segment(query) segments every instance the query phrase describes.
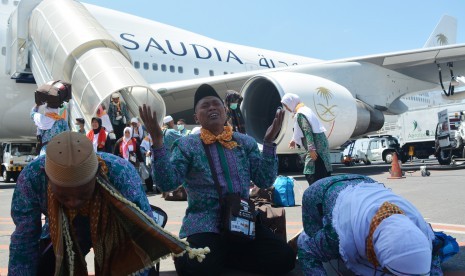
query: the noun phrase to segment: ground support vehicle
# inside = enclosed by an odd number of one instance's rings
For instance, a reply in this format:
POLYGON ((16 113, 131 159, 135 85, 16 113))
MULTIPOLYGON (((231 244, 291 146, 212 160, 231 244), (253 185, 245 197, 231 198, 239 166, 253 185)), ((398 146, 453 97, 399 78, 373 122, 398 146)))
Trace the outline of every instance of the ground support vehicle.
POLYGON ((9 183, 12 179, 15 183, 22 169, 36 157, 36 142, 2 142, 1 149, 0 153, 2 162, 0 170, 4 183, 9 183))

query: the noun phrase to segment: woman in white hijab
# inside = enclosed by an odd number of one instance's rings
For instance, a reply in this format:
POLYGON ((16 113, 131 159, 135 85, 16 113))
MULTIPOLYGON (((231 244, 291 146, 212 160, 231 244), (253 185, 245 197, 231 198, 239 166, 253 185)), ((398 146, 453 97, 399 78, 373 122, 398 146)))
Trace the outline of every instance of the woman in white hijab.
POLYGON ((288 93, 283 96, 281 101, 286 111, 292 114, 294 121, 294 128, 293 137, 289 144, 289 148, 295 148, 296 144, 305 149, 307 153, 305 156, 305 166, 303 172, 310 186, 315 181, 331 175, 332 168, 330 160, 329 147, 328 141, 325 133, 326 129, 311 109, 303 104, 297 94, 288 93))
POLYGON ((302 216, 304 228, 298 239, 298 258, 305 275, 327 275, 322 263, 341 257, 347 268, 358 275, 442 275, 439 257, 432 254, 432 243, 435 237, 430 225, 425 221, 417 209, 409 202, 370 178, 362 175, 349 174, 329 177, 316 182, 305 191, 302 202, 302 216))
POLYGON ((138 167, 138 163, 145 161, 142 157, 140 149, 135 138, 132 137, 132 127, 126 127, 123 132, 123 136, 116 142, 114 150, 114 154, 130 162, 136 167, 138 167))

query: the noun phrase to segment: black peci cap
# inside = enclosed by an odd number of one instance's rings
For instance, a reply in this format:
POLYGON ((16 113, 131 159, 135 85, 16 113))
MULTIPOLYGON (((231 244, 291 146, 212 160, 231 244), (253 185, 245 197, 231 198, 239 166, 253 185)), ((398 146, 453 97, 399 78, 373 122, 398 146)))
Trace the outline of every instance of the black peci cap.
POLYGON ((209 96, 213 96, 219 98, 223 103, 223 101, 213 87, 207 84, 203 84, 196 90, 194 98, 194 110, 195 110, 197 103, 202 99, 209 96))

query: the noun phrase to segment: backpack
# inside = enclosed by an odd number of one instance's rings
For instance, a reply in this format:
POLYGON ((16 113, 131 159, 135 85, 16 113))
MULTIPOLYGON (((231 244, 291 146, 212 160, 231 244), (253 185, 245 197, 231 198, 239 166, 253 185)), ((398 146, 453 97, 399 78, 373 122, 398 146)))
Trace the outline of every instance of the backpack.
POLYGON ((273 184, 274 188, 273 201, 274 205, 278 206, 282 206, 286 207, 295 205, 294 184, 294 179, 290 177, 286 176, 278 176, 273 184))
POLYGON ((435 235, 435 239, 433 241, 433 256, 436 255, 440 257, 441 263, 445 262, 446 261, 459 252, 459 246, 456 240, 456 239, 451 236, 448 235, 441 231, 442 232, 433 231, 435 235))

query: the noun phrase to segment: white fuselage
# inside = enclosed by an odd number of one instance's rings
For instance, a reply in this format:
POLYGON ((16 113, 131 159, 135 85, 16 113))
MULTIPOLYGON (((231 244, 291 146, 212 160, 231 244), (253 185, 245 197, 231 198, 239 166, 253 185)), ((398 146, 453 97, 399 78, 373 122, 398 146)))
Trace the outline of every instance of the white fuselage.
MULTIPOLYGON (((319 60, 309 58, 218 41, 184 30, 131 15, 91 5, 84 5, 129 53, 135 68, 148 82, 153 84, 208 77, 257 70, 312 63, 319 60)), ((0 97, 0 139, 18 139, 34 137, 36 131, 29 114, 34 102, 34 94, 36 84, 20 84, 5 73, 6 55, 5 55, 8 18, 14 7, 11 1, 0 3, 0 46, 2 50, 0 57, 0 84, 1 88, 0 97)))

